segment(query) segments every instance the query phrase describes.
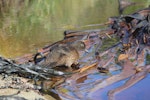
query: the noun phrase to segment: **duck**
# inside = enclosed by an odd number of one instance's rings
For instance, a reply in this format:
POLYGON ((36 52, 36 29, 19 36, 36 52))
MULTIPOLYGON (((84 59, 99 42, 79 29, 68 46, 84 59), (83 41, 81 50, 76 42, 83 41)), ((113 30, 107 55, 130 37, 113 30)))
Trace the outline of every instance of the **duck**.
POLYGON ((69 70, 72 70, 72 67, 71 67, 73 64, 76 65, 78 64, 79 54, 76 48, 70 45, 66 44, 59 44, 55 46, 51 48, 50 48, 49 52, 42 58, 44 59, 39 62, 35 64, 45 67, 53 68, 58 67, 65 66, 69 68, 69 70))

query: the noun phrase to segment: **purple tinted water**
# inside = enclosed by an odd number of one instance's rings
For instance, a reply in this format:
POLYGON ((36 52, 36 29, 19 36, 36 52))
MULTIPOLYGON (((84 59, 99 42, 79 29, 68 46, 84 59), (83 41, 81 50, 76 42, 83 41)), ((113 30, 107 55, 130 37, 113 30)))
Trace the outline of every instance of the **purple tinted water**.
POLYGON ((134 85, 126 90, 122 91, 122 92, 117 94, 115 98, 115 100, 150 100, 150 92, 149 94, 150 88, 150 84, 149 86, 150 80, 150 75, 147 76, 147 77, 134 85))

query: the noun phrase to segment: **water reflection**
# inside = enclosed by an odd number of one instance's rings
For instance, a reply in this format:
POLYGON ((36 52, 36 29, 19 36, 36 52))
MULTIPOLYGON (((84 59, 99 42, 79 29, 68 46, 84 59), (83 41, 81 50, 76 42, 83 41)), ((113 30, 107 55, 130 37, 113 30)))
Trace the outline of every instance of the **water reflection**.
MULTIPOLYGON (((44 45, 52 43, 57 41, 63 39, 63 31, 72 29, 71 30, 89 29, 100 28, 98 27, 81 27, 90 24, 95 24, 102 23, 106 22, 107 18, 111 16, 117 16, 118 14, 118 0, 104 0, 106 1, 100 0, 47 0, 24 0, 26 1, 21 0, 17 0, 14 2, 10 1, 12 0, 8 0, 3 4, 0 2, 1 7, 0 22, 0 55, 11 58, 23 55, 27 53, 32 53, 36 52, 36 49, 44 46, 44 45)), ((135 8, 131 7, 126 11, 130 11, 137 8, 135 5, 135 8)), ((142 0, 147 4, 147 0, 142 0)), ((134 1, 141 1, 139 0, 131 0, 134 1)))
POLYGON ((149 84, 146 84, 150 82, 150 75, 148 75, 148 77, 142 80, 133 86, 128 89, 123 91, 120 93, 117 94, 119 95, 116 95, 115 99, 118 100, 148 100, 149 97, 150 99, 149 91, 150 89, 149 84), (134 96, 133 94, 134 92, 134 96))
MULTIPOLYGON (((3 9, 8 9, 6 10, 0 12, 2 12, 0 24, 0 54, 6 57, 13 57, 20 56, 26 53, 31 53, 36 52, 36 48, 39 48, 44 46, 44 45, 52 43, 62 39, 63 37, 63 32, 64 30, 75 29, 75 30, 80 29, 84 29, 79 27, 89 24, 93 24, 102 23, 106 21, 109 16, 113 16, 118 14, 116 5, 117 1, 117 0, 113 1, 109 0, 104 1, 102 0, 62 0, 64 1, 56 0, 43 0, 45 1, 39 0, 27 0, 23 3, 18 5, 18 4, 19 3, 15 2, 14 3, 10 1, 10 6, 7 5, 9 1, 6 3, 3 9)), ((88 29, 92 27, 87 27, 88 29)))

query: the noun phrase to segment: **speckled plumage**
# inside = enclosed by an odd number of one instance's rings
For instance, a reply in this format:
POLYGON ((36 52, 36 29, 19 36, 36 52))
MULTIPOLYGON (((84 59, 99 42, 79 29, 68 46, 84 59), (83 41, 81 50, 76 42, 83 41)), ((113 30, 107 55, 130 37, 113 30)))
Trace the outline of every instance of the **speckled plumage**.
POLYGON ((47 54, 45 59, 40 65, 47 67, 51 67, 52 68, 58 66, 64 65, 70 68, 71 70, 71 66, 72 64, 76 64, 79 62, 77 62, 79 58, 79 54, 77 50, 73 47, 69 45, 60 44, 60 45, 55 46, 52 48, 51 49, 49 53, 47 54))

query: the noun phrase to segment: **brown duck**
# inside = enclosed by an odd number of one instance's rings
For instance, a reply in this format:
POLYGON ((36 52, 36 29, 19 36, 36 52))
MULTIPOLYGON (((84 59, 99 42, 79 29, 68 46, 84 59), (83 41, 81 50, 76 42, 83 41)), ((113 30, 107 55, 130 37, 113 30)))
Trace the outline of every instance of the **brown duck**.
POLYGON ((72 70, 71 65, 73 64, 77 65, 75 64, 78 64, 79 54, 77 50, 72 46, 65 44, 59 44, 51 48, 49 52, 45 57, 43 61, 41 61, 38 63, 37 64, 42 66, 47 67, 53 68, 57 66, 62 66, 64 65, 68 67, 72 70))

